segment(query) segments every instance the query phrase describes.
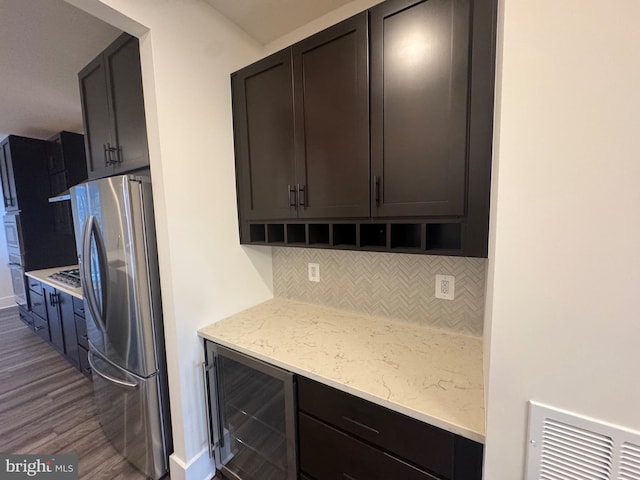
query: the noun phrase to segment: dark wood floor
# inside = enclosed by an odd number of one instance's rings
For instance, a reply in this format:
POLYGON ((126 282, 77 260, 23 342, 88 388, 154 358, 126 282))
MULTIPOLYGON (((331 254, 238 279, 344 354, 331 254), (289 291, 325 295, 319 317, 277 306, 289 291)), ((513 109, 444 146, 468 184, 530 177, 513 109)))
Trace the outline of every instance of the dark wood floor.
POLYGON ((0 452, 15 454, 77 454, 79 458, 79 475, 81 479, 137 480, 146 478, 123 459, 108 442, 103 434, 96 418, 92 395, 92 384, 51 347, 26 327, 19 319, 16 311, 0 310, 0 452))

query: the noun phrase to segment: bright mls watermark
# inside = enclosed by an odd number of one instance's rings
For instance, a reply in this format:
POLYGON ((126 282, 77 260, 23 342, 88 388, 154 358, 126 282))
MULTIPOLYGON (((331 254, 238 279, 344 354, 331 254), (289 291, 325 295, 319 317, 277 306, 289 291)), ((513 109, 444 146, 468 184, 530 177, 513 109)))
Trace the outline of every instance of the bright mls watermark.
POLYGON ((37 479, 60 480, 78 480, 78 459, 77 455, 14 455, 0 454, 0 480, 22 480, 37 479))

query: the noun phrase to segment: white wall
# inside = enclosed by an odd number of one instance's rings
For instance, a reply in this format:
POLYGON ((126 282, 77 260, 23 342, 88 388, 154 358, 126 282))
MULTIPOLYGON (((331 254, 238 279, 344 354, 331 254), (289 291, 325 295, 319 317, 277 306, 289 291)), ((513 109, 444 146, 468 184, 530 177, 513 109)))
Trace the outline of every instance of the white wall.
POLYGON ((288 33, 266 45, 264 51, 265 55, 274 52, 291 45, 341 21, 359 13, 385 0, 354 0, 324 15, 293 31, 288 33))
POLYGON ((488 315, 485 332, 489 339, 488 417, 485 471, 486 480, 513 480, 523 477, 526 424, 526 403, 530 398, 640 431, 640 384, 636 370, 640 362, 640 171, 640 54, 639 3, 635 0, 563 0, 501 0, 498 106, 495 141, 493 225, 491 245, 488 315))
POLYGON ((188 478, 201 479, 212 473, 212 465, 205 452, 206 436, 200 366, 202 359, 202 345, 197 336, 197 329, 272 296, 271 248, 247 248, 239 246, 236 204, 229 73, 260 57, 263 48, 201 1, 113 0, 71 0, 74 4, 131 33, 141 35, 141 56, 158 237, 175 453, 172 457, 171 479, 188 478))
MULTIPOLYGON (((240 247, 238 242, 229 74, 269 53, 271 47, 264 48, 202 1, 174 2, 111 0, 66 0, 71 3, 120 28, 141 38, 141 56, 151 163, 157 219, 158 235, 175 452, 172 458, 172 478, 203 478, 212 465, 204 453, 206 438, 199 366, 202 359, 202 347, 195 334, 198 328, 272 296, 271 252, 269 248, 240 247)), ((365 9, 381 0, 358 0, 294 32, 283 41, 283 46, 365 9)))

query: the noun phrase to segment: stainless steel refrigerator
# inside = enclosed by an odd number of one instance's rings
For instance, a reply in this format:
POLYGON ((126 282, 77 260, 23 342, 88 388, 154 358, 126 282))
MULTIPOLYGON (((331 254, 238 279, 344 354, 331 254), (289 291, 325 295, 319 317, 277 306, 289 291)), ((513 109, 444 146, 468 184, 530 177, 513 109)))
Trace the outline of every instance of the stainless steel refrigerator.
POLYGON ((160 290, 151 185, 149 177, 125 175, 96 180, 73 187, 70 191, 89 342, 89 361, 92 371, 96 405, 102 429, 114 446, 126 459, 147 476, 158 480, 168 471, 168 455, 172 450, 160 290))

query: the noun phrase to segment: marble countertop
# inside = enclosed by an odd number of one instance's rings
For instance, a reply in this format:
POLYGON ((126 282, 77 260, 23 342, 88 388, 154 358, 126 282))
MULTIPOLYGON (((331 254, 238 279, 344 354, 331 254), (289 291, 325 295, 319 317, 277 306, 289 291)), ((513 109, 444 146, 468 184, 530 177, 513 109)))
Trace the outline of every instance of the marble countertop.
POLYGON ((35 279, 73 296, 79 299, 83 299, 83 294, 82 287, 75 288, 50 278, 49 276, 60 271, 78 268, 77 264, 69 266, 63 266, 25 272, 25 275, 35 279))
POLYGON ((484 443, 485 422, 482 339, 401 321, 378 318, 280 298, 275 298, 198 330, 201 337, 325 384, 472 440, 484 443))

